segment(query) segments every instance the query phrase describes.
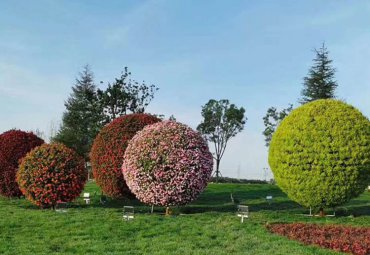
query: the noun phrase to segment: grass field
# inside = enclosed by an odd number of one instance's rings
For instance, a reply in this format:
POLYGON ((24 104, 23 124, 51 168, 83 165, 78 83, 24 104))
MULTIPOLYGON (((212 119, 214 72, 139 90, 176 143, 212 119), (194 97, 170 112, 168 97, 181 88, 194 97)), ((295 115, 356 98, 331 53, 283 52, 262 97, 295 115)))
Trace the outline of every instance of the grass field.
MULTIPOLYGON (((346 215, 355 214, 355 217, 342 216, 326 218, 309 217, 301 215, 307 211, 288 199, 276 186, 269 185, 227 184, 210 184, 207 189, 198 200, 187 206, 176 209, 181 214, 177 216, 163 216, 164 208, 155 208, 155 214, 150 214, 150 207, 143 205, 136 201, 109 200, 104 206, 99 203, 99 196, 93 197, 90 205, 84 205, 82 198, 73 203, 66 213, 39 209, 24 199, 9 200, 4 198, 0 198, 0 254, 275 254, 339 254, 334 252, 311 246, 304 246, 297 242, 267 232, 264 226, 266 222, 312 222, 328 224, 348 224, 358 226, 370 226, 370 193, 366 192, 358 198, 353 200, 341 209, 346 215), (242 224, 235 214, 236 207, 230 201, 230 191, 243 204, 250 205, 251 217, 242 224), (134 204, 136 212, 135 220, 128 222, 122 220, 122 205, 134 204), (265 200, 266 195, 272 195, 275 199, 270 206, 265 200)), ((86 185, 86 192, 101 194, 95 183, 91 182, 86 185)))

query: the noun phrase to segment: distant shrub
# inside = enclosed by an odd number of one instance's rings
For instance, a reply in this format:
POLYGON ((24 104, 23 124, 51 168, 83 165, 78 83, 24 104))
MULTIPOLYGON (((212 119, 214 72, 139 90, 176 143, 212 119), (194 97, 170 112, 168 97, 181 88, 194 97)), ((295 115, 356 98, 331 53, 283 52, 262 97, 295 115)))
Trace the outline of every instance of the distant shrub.
POLYGON ((280 124, 272 138, 269 154, 269 163, 279 186, 291 199, 307 207, 320 208, 338 206, 363 193, 370 180, 370 121, 352 106, 337 100, 318 100, 306 104, 292 111, 280 124))
MULTIPOLYGON (((219 177, 218 182, 221 183, 232 183, 249 184, 267 184, 268 182, 263 180, 251 179, 242 179, 226 177, 219 177)), ((217 181, 216 177, 211 177, 210 182, 215 182, 217 181)))
POLYGON ((22 195, 20 190, 16 181, 16 173, 18 169, 19 161, 21 159, 30 151, 34 148, 44 143, 44 141, 32 133, 18 130, 11 130, 6 132, 5 132, 0 135, 0 194, 7 197, 18 197, 22 195))
POLYGON ((370 254, 370 228, 364 228, 344 226, 324 225, 297 223, 292 223, 288 224, 272 224, 267 226, 268 230, 273 233, 288 237, 290 239, 300 241, 307 245, 317 245, 324 248, 328 248, 340 252, 351 253, 357 255, 366 255, 370 254))
POLYGON ((79 196, 84 187, 87 177, 87 173, 84 164, 84 160, 71 149, 61 144, 45 144, 34 149, 23 158, 17 173, 17 179, 20 188, 25 197, 33 203, 43 208, 54 207, 59 202, 69 202, 79 196))
POLYGON ((130 141, 125 154, 125 158, 122 170, 127 183, 131 190, 139 200, 147 204, 164 206, 183 205, 188 203, 195 199, 203 190, 209 181, 213 166, 213 159, 211 154, 205 141, 200 134, 194 131, 188 126, 172 121, 166 121, 147 126, 141 131, 130 141))
POLYGON ((161 121, 157 117, 147 114, 143 114, 132 114, 123 116, 116 119, 104 127, 102 129, 94 141, 90 155, 93 173, 93 175, 97 183, 106 195, 117 198, 122 197, 132 196, 130 191, 125 182, 121 169, 124 157, 124 154, 128 143, 135 134, 146 126, 161 121))

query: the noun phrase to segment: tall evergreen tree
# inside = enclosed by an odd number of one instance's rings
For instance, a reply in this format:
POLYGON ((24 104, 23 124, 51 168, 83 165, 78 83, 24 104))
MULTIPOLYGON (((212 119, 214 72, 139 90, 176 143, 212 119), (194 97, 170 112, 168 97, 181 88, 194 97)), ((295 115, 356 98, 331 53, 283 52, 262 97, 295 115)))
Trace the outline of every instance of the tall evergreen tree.
POLYGON ((103 124, 103 112, 98 99, 96 89, 94 82, 94 75, 87 64, 79 75, 69 97, 65 103, 66 110, 63 115, 62 124, 57 134, 53 139, 53 141, 60 142, 76 150, 83 157, 88 160, 88 155, 93 141, 103 124))
POLYGON ((332 66, 332 61, 329 57, 329 52, 326 47, 324 42, 322 46, 319 50, 315 49, 316 55, 317 56, 313 59, 314 65, 309 69, 308 76, 304 77, 304 87, 301 93, 302 97, 300 101, 302 104, 313 101, 319 99, 335 98, 335 90, 338 86, 336 81, 334 77, 336 70, 332 66))

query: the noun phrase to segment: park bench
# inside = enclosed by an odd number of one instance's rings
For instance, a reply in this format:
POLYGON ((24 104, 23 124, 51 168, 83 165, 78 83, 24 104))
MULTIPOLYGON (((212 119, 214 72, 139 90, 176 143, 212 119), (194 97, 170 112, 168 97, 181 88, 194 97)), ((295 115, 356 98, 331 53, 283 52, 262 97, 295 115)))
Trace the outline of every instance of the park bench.
POLYGON ((90 193, 84 193, 83 196, 84 200, 86 204, 90 204, 90 193))
POLYGON ((134 207, 132 206, 124 206, 123 209, 123 219, 127 221, 135 219, 134 218, 134 207))
POLYGON ((244 218, 249 218, 249 207, 244 205, 238 205, 238 209, 237 214, 238 217, 241 217, 241 223, 245 222, 244 221, 244 218))

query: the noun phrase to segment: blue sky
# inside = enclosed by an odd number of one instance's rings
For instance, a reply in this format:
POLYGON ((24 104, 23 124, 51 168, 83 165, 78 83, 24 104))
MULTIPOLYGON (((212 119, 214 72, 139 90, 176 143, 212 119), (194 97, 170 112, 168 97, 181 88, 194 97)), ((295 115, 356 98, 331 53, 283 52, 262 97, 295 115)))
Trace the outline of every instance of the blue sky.
POLYGON ((269 106, 284 107, 293 102, 296 106, 302 87, 302 78, 306 75, 314 57, 313 48, 318 47, 325 41, 338 72, 336 76, 339 84, 337 96, 360 109, 366 116, 370 117, 370 14, 370 3, 366 1, 262 1, 217 1, 213 0, 191 1, 168 0, 130 1, 57 1, 1 0, 0 8, 0 132, 13 128, 28 130, 40 129, 48 134, 52 126, 57 125, 64 110, 64 101, 68 96, 77 74, 85 64, 90 64, 98 81, 112 81, 127 65, 136 79, 156 84, 160 89, 149 108, 149 112, 176 116, 177 120, 195 128, 201 119, 201 106, 211 98, 218 99, 226 98, 237 105, 245 107, 248 120, 244 131, 232 140, 221 163, 223 175, 247 178, 263 178, 262 168, 267 167, 267 152, 261 133, 263 129, 262 118, 269 106))

